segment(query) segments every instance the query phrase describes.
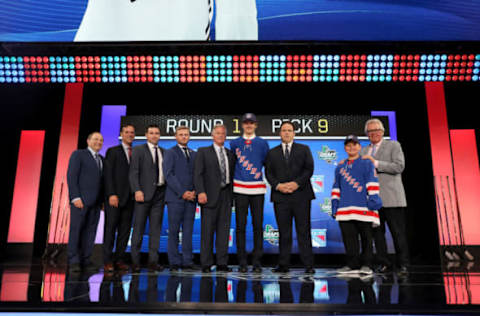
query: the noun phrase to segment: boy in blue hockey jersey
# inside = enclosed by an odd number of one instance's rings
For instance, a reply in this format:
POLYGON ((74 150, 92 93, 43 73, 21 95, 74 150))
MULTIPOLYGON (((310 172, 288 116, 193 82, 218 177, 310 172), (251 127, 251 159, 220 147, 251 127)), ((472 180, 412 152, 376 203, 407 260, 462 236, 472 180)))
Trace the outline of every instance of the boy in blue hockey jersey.
POLYGON ((360 154, 361 146, 356 135, 348 135, 345 141, 345 150, 348 154, 348 158, 337 166, 335 173, 335 181, 333 187, 331 196, 332 206, 332 215, 339 223, 345 248, 347 259, 347 266, 337 270, 338 273, 357 273, 372 274, 371 266, 373 254, 372 233, 372 225, 378 226, 380 222, 377 210, 381 208, 382 202, 379 196, 379 185, 373 164, 368 160, 361 159, 360 154), (361 237, 362 254, 360 255, 359 236, 361 237))
POLYGON ((257 124, 256 116, 252 113, 245 113, 242 118, 242 127, 244 135, 230 142, 230 148, 237 158, 236 163, 233 184, 234 197, 235 201, 236 225, 236 237, 237 255, 239 263, 239 272, 247 272, 246 233, 246 224, 249 206, 251 211, 253 228, 254 246, 252 256, 253 272, 258 273, 262 271, 261 266, 261 259, 263 252, 263 218, 264 196, 266 189, 266 184, 263 179, 263 168, 266 156, 269 150, 269 146, 267 141, 255 135, 257 124))

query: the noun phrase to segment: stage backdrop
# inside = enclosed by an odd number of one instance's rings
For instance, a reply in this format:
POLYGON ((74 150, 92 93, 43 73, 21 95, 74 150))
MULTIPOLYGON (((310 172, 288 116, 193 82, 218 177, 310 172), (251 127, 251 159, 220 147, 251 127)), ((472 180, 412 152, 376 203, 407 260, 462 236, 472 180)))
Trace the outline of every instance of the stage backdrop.
MULTIPOLYGON (((280 139, 278 135, 281 122, 287 120, 292 121, 296 126, 296 141, 309 146, 314 158, 314 172, 311 181, 315 194, 315 198, 312 202, 311 219, 312 227, 311 232, 313 249, 315 253, 344 253, 343 242, 338 224, 331 216, 331 206, 330 197, 333 180, 334 171, 339 161, 347 158, 343 143, 346 135, 353 134, 360 136, 362 145, 368 144, 368 139, 364 136, 364 124, 371 116, 351 115, 274 115, 270 116, 258 116, 259 126, 255 135, 262 137, 268 141, 270 149, 280 144, 280 139)), ((166 115, 164 116, 124 116, 120 119, 122 124, 129 123, 136 126, 137 136, 133 146, 146 143, 145 136, 140 136, 148 125, 155 124, 160 126, 162 136, 159 145, 167 150, 176 145, 174 135, 176 126, 187 125, 191 131, 191 140, 188 146, 194 149, 212 145, 211 134, 212 129, 215 124, 225 124, 227 128, 227 135, 226 147, 229 148, 229 141, 242 135, 240 116, 210 115, 194 115, 186 116, 166 115)), ((270 186, 265 194, 264 221, 264 253, 278 253, 279 238, 278 227, 274 214, 273 205, 270 201, 270 186)), ((385 136, 389 139, 391 134, 396 135, 395 112, 378 113, 378 117, 383 121, 386 131, 385 136)), ((195 219, 193 240, 194 252, 200 252, 200 208, 197 207, 195 219)), ((166 252, 168 237, 168 211, 164 217, 160 247, 160 252, 166 252)), ((235 230, 235 217, 232 213, 229 253, 236 253, 235 230)), ((251 251, 253 247, 253 233, 249 214, 247 229, 247 250, 251 251)), ((142 251, 148 251, 148 224, 144 237, 142 251)), ((298 252, 298 246, 296 242, 296 234, 294 230, 293 252, 298 252)), ((104 118, 101 126, 107 126, 104 118)), ((119 131, 118 125, 112 127, 119 131)), ((390 237, 388 233, 389 244, 391 248, 390 237)), ((231 212, 236 212, 234 206, 231 212)))
POLYGON ((294 41, 299 40, 342 41, 480 41, 480 2, 469 0, 362 0, 358 1, 344 0, 337 1, 325 0, 170 0, 136 0, 82 0, 16 1, 0 0, 0 41, 50 41, 186 41, 227 40, 294 41))

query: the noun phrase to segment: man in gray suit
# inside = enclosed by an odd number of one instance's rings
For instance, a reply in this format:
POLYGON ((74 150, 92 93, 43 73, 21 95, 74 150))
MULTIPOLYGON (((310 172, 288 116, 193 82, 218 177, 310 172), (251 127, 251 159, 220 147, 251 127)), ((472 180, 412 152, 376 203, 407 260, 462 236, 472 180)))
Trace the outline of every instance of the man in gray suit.
POLYGON ((405 161, 403 152, 400 143, 396 141, 383 139, 385 129, 381 121, 377 119, 369 119, 365 125, 365 132, 371 143, 370 145, 362 148, 361 153, 363 159, 368 159, 372 161, 376 169, 380 186, 380 196, 383 202, 383 206, 379 211, 381 223, 379 227, 374 229, 374 236, 377 258, 380 264, 377 272, 386 272, 390 269, 392 265, 387 256, 387 247, 385 237, 385 222, 387 223, 391 232, 395 248, 400 273, 404 274, 408 273, 408 263, 409 257, 405 226, 405 213, 407 204, 401 176, 405 166, 405 161))
POLYGON ((147 218, 149 219, 149 262, 148 266, 149 270, 158 271, 164 270, 162 266, 158 264, 158 251, 163 218, 165 199, 165 178, 163 174, 162 164, 165 150, 157 145, 160 138, 160 128, 156 125, 149 125, 146 130, 147 143, 143 145, 134 147, 131 159, 129 175, 130 186, 135 198, 134 219, 131 247, 132 265, 132 271, 137 272, 140 270, 140 251, 147 218))

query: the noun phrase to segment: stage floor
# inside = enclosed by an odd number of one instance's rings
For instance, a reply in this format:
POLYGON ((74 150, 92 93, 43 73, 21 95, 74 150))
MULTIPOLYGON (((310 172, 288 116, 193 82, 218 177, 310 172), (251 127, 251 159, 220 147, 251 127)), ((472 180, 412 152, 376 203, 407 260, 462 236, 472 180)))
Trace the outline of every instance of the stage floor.
POLYGON ((0 268, 1 273, 0 312, 19 313, 33 312, 54 313, 110 313, 225 314, 297 314, 304 313, 385 315, 390 314, 446 314, 450 315, 480 313, 480 273, 469 272, 465 266, 456 265, 444 268, 437 266, 413 266, 408 276, 400 276, 393 272, 385 274, 342 276, 333 268, 317 268, 314 275, 303 274, 303 269, 293 269, 287 274, 278 274, 271 272, 271 267, 265 267, 260 274, 237 272, 238 266, 231 266, 233 273, 217 272, 203 273, 199 270, 171 272, 167 269, 161 272, 153 273, 143 269, 140 273, 118 272, 107 274, 101 270, 79 273, 69 273, 67 267, 38 264, 3 264, 0 268))

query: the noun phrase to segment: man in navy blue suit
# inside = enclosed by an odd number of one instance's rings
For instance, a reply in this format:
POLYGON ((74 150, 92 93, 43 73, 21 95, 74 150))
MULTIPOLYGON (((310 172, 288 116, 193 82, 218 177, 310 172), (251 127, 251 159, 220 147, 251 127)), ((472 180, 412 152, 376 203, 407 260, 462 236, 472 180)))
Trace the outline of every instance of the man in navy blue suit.
POLYGON ((196 195, 193 183, 193 169, 196 152, 187 147, 190 137, 189 127, 183 126, 179 126, 176 130, 175 136, 178 143, 166 152, 163 165, 166 182, 166 194, 165 199, 168 209, 168 223, 169 227, 168 244, 168 257, 171 271, 178 271, 181 266, 184 269, 193 269, 192 241, 193 229, 196 207, 196 195), (182 255, 179 251, 179 238, 180 226, 182 233, 182 255))
POLYGON ((79 272, 84 268, 91 268, 92 264, 90 260, 94 244, 98 222, 103 200, 103 157, 98 153, 103 145, 103 136, 98 132, 92 132, 87 139, 87 148, 74 151, 71 155, 67 172, 67 180, 71 205, 70 206, 70 224, 68 248, 68 261, 71 272, 79 272))

